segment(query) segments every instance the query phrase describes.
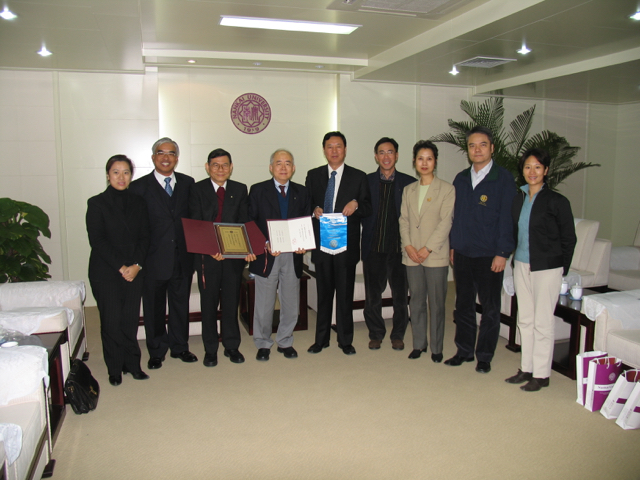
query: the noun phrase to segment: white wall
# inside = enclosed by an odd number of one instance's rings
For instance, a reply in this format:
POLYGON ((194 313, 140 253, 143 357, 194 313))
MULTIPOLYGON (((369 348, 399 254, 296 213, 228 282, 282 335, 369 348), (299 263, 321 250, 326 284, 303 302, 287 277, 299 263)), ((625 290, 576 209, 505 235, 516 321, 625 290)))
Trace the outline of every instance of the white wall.
MULTIPOLYGON (((195 69, 150 69, 145 75, 65 72, 0 71, 0 163, 0 194, 38 205, 50 215, 52 240, 42 239, 43 246, 52 258, 51 273, 54 279, 70 278, 87 280, 88 244, 84 219, 87 199, 103 190, 106 184, 104 166, 111 154, 126 153, 137 165, 136 178, 151 171, 150 147, 157 138, 167 135, 177 140, 182 150, 178 169, 199 179, 206 178, 203 166, 209 151, 220 146, 230 151, 234 159, 233 178, 249 185, 268 178, 268 157, 274 149, 284 147, 293 151, 298 169, 294 181, 303 183, 308 169, 324 163, 320 139, 328 130, 341 129, 348 138, 348 163, 369 173, 376 168, 371 148, 381 136, 393 136, 400 144, 399 169, 411 174, 411 148, 415 142, 448 130, 447 119, 464 119, 459 107, 461 100, 484 100, 471 97, 469 89, 360 82, 351 82, 348 76, 321 74, 195 69), (267 98, 274 115, 265 132, 248 136, 235 129, 230 120, 230 106, 237 96, 251 91, 267 98)), ((600 163, 603 167, 575 175, 560 190, 570 198, 576 215, 601 221, 599 236, 612 239, 615 245, 630 244, 640 219, 638 184, 640 175, 636 159, 635 137, 640 128, 640 105, 611 106, 509 99, 505 101, 505 124, 532 104, 537 104, 533 133, 547 128, 567 137, 571 144, 583 147, 578 159, 600 163)), ((438 175, 449 182, 468 164, 465 155, 448 145, 440 144, 438 175)))

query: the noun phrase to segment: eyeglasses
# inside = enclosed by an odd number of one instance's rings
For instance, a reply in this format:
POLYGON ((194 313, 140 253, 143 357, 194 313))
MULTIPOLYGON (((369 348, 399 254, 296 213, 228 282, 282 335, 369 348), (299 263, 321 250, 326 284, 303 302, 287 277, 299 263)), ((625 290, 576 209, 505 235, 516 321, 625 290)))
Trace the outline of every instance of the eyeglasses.
POLYGON ((211 163, 210 165, 209 163, 209 168, 215 171, 222 170, 227 170, 230 168, 230 164, 228 163, 221 164, 215 163, 211 163))
POLYGON ((396 153, 397 152, 392 150, 386 151, 381 150, 377 152, 377 155, 383 156, 384 155, 395 155, 396 153))
POLYGON ((176 157, 176 153, 172 151, 167 152, 160 150, 156 152, 157 157, 158 156, 163 156, 176 157))

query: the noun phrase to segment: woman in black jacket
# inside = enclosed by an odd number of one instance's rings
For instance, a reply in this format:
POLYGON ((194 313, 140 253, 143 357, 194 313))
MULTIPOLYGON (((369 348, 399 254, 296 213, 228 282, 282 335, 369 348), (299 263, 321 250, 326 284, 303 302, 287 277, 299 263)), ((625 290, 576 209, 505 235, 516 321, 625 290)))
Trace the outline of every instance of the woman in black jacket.
POLYGON ((136 336, 137 331, 143 280, 142 269, 149 241, 149 223, 146 204, 142 198, 129 192, 128 187, 134 174, 131 160, 124 155, 115 155, 108 160, 106 167, 108 186, 104 192, 89 199, 86 217, 86 224, 91 250, 89 265, 89 280, 100 314, 103 353, 111 385, 121 385, 123 373, 131 373, 134 379, 141 380, 149 378, 141 369, 140 363, 141 353, 136 336))
POLYGON ((521 389, 525 391, 536 391, 548 386, 554 345, 554 312, 561 286, 563 275, 567 274, 571 263, 576 242, 575 227, 570 204, 565 197, 549 189, 544 181, 550 165, 550 156, 545 150, 531 149, 524 153, 519 162, 519 169, 526 182, 514 199, 512 207, 515 240, 517 245, 514 257, 514 281, 518 304, 518 326, 521 338, 521 367, 516 375, 506 379, 507 383, 518 384, 527 382, 521 389))

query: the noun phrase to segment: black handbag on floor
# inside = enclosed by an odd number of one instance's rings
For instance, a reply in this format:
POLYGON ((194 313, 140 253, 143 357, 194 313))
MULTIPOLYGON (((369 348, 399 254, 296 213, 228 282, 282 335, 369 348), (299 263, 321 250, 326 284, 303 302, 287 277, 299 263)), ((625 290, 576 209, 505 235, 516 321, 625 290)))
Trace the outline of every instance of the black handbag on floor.
POLYGON ((98 382, 92 375, 89 368, 82 360, 74 359, 71 364, 70 372, 65 382, 64 391, 69 403, 76 414, 80 414, 87 413, 97 407, 100 390, 98 382))

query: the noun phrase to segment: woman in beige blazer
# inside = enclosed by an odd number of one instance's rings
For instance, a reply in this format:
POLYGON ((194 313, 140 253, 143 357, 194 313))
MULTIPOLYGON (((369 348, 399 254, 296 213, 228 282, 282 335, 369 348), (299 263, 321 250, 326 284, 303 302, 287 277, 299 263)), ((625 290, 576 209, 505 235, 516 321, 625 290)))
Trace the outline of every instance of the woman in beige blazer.
POLYGON ((445 303, 449 262, 449 233, 451 228, 455 196, 455 191, 452 185, 436 177, 434 172, 437 165, 438 149, 431 141, 419 141, 413 148, 413 165, 419 175, 419 181, 409 185, 403 191, 400 222, 403 262, 406 266, 410 295, 410 314, 413 336, 413 350, 409 356, 410 359, 418 359, 427 348, 427 298, 431 321, 430 332, 432 360, 437 363, 442 362, 442 355, 445 317, 445 303))

